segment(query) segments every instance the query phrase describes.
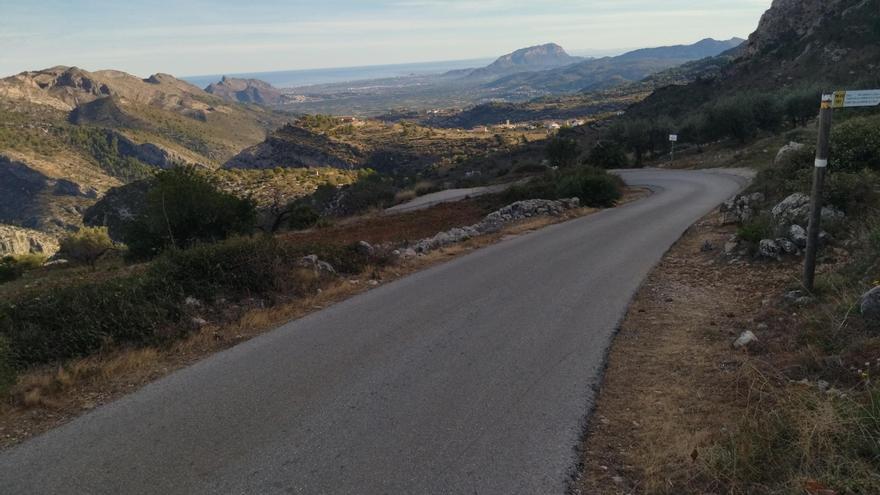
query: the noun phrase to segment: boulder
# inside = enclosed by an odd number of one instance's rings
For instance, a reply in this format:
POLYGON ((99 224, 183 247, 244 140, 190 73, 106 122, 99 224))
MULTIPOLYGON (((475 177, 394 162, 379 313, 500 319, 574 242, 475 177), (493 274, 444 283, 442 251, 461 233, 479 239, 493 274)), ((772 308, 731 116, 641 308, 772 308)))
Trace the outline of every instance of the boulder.
POLYGON ((765 239, 760 241, 758 248, 758 253, 760 257, 767 258, 776 259, 784 252, 780 246, 775 240, 769 239, 765 239))
POLYGON ((789 228, 787 234, 787 238, 792 242, 798 247, 802 249, 807 247, 807 231, 802 227, 796 224, 792 224, 789 228))
POLYGON ((51 256, 55 254, 59 249, 58 239, 48 234, 41 232, 9 225, 0 225, 0 257, 11 255, 40 254, 51 256))
POLYGON ((722 225, 741 223, 747 222, 753 218, 759 210, 759 205, 766 199, 762 193, 757 192, 755 193, 738 195, 724 203, 720 208, 722 225))
POLYGON ((863 295, 860 302, 860 307, 861 313, 865 320, 874 325, 880 325, 880 287, 876 287, 863 295))
POLYGON ((791 255, 796 255, 800 253, 800 250, 796 244, 792 241, 786 238, 781 238, 774 240, 784 254, 791 255))
POLYGON ((786 158, 795 153, 804 149, 806 145, 799 143, 793 141, 788 144, 782 147, 778 152, 774 160, 774 164, 777 165, 783 163, 786 158))
POLYGON ((309 255, 302 258, 297 262, 297 266, 304 268, 313 270, 318 275, 336 275, 336 270, 332 265, 319 259, 318 256, 313 254, 314 255, 309 255))
MULTIPOLYGON (((773 219, 778 228, 783 232, 789 229, 791 225, 800 225, 805 226, 809 224, 810 208, 810 197, 802 193, 794 193, 786 198, 775 206, 771 211, 773 219)), ((845 214, 841 211, 829 206, 822 207, 821 218, 823 226, 835 226, 840 224, 845 218, 845 214)))
POLYGON ((751 331, 745 331, 733 342, 733 347, 739 349, 746 348, 752 344, 758 341, 757 336, 751 331))
POLYGON ((360 254, 367 256, 373 256, 375 253, 375 249, 372 245, 365 241, 359 241, 356 246, 356 251, 360 254))

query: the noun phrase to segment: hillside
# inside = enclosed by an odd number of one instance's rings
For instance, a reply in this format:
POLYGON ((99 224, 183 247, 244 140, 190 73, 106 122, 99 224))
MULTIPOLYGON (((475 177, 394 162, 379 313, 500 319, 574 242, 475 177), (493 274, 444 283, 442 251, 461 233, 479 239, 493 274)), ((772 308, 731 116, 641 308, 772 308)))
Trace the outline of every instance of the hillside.
POLYGON ((264 139, 268 131, 280 125, 282 117, 269 110, 229 103, 181 80, 162 73, 143 79, 118 71, 89 72, 75 67, 54 67, 46 70, 26 72, 0 80, 0 223, 56 234, 78 228, 83 211, 111 188, 147 176, 151 170, 182 162, 216 168, 243 149, 264 139))
POLYGON ((285 99, 282 91, 263 81, 256 79, 245 79, 229 78, 224 75, 219 82, 208 85, 205 89, 206 92, 232 102, 257 104, 264 105, 278 105, 283 103, 285 99))
MULTIPOLYGON (((409 123, 388 123, 375 120, 359 120, 351 122, 347 119, 327 117, 309 117, 279 129, 262 142, 246 149, 223 165, 226 169, 309 168, 328 166, 344 170, 368 168, 391 174, 409 174, 450 169, 466 162, 479 162, 480 158, 517 148, 524 135, 523 131, 497 130, 477 133, 431 128, 409 123)), ((547 136, 545 131, 531 132, 531 139, 547 136)))
POLYGON ((664 88, 631 109, 630 113, 636 116, 650 116, 664 114, 675 116, 723 97, 744 91, 774 93, 810 88, 827 89, 841 85, 854 89, 880 86, 880 0, 845 0, 817 1, 775 0, 741 51, 737 56, 700 75, 699 80, 687 85, 664 88))

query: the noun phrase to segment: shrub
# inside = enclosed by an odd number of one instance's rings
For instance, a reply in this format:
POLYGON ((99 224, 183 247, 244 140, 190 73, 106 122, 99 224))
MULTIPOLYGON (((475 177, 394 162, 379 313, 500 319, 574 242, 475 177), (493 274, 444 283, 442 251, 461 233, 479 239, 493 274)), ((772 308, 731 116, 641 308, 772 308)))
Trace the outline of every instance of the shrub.
POLYGON ((27 255, 7 256, 0 259, 0 283, 9 282, 20 278, 25 271, 32 270, 41 267, 45 262, 45 256, 37 254, 25 254, 27 255))
POLYGON ((289 228, 296 230, 301 230, 310 228, 314 226, 318 223, 320 216, 317 211, 309 205, 303 204, 299 204, 292 207, 289 217, 287 221, 289 228))
POLYGON ((756 217, 750 221, 743 224, 738 230, 737 234, 741 239, 751 243, 758 244, 761 240, 773 237, 774 233, 771 218, 765 214, 756 217))
POLYGON ((212 299, 222 295, 229 297, 239 294, 260 294, 275 290, 286 290, 285 281, 294 279, 291 275, 295 259, 287 255, 279 241, 269 236, 260 236, 252 238, 235 238, 219 243, 197 245, 185 250, 171 249, 158 258, 151 268, 149 276, 163 281, 178 291, 178 300, 193 294, 199 298, 212 299))
POLYGON ((624 168, 629 165, 624 149, 617 142, 606 140, 602 140, 595 145, 590 152, 586 161, 587 164, 607 169, 624 168))
POLYGON ((235 300, 251 297, 273 297, 277 295, 300 295, 315 288, 317 280, 312 274, 299 268, 296 264, 303 255, 315 254, 344 274, 357 274, 370 265, 381 265, 388 261, 381 256, 362 253, 354 246, 288 245, 272 236, 234 238, 211 244, 199 244, 185 250, 169 249, 144 271, 136 275, 23 294, 10 301, 0 301, 0 338, 5 338, 11 351, 6 359, 0 353, 0 369, 5 361, 18 368, 89 355, 107 346, 160 344, 186 334, 189 330, 184 303, 186 297, 193 296, 209 301, 222 297, 235 300))
POLYGON ((172 298, 173 289, 151 277, 129 277, 94 283, 90 283, 60 288, 31 297, 23 298, 0 309, 7 317, 0 321, 0 332, 8 341, 12 349, 13 362, 19 367, 92 354, 108 343, 145 343, 155 341, 158 331, 178 319, 180 315, 179 303, 172 298))
POLYGON ((86 264, 94 268, 98 259, 114 247, 114 243, 109 236, 108 231, 106 227, 84 227, 77 232, 66 235, 60 239, 60 255, 72 261, 86 264))
POLYGON ((556 137, 549 142, 545 149, 545 154, 551 165, 562 168, 574 166, 577 162, 578 157, 581 151, 579 145, 575 140, 566 138, 556 137))
POLYGON ((874 116, 870 117, 854 118, 835 126, 832 134, 831 169, 840 170, 856 172, 865 169, 880 171, 880 117, 874 116))
POLYGON ((5 395, 9 388, 15 384, 16 380, 16 372, 13 360, 13 355, 8 342, 1 334, 0 337, 0 396, 5 395))
POLYGON ((23 267, 19 265, 14 257, 10 256, 4 256, 0 261, 0 283, 10 282, 20 278, 23 273, 23 267))
POLYGON ((877 204, 880 181, 877 174, 869 170, 859 172, 833 171, 827 175, 823 197, 826 202, 843 211, 850 216, 857 216, 869 213, 869 207, 877 204))
POLYGON ((168 247, 185 248, 198 242, 211 242, 225 239, 233 235, 252 233, 256 222, 256 210, 253 202, 219 191, 212 181, 192 166, 173 168, 157 174, 148 193, 143 214, 132 223, 123 236, 132 256, 139 258, 151 258, 168 247))
POLYGON ((556 199, 578 197, 582 205, 596 207, 603 207, 612 206, 621 196, 622 183, 618 177, 608 174, 605 170, 589 167, 579 167, 574 169, 551 171, 525 184, 515 186, 507 190, 504 194, 505 201, 512 202, 529 199, 556 199))

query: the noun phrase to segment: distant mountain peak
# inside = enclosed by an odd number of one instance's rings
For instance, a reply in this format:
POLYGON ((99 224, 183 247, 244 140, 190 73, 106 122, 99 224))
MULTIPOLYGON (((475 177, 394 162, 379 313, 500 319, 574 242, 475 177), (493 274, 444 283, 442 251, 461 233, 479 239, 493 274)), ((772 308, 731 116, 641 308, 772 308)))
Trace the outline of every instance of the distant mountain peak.
POLYGON ((499 57, 494 63, 487 67, 487 69, 508 69, 514 67, 540 68, 556 67, 576 62, 580 59, 579 58, 570 56, 560 45, 553 43, 533 46, 525 48, 519 49, 509 54, 499 57))
POLYGON ((281 103, 284 99, 283 92, 264 81, 256 79, 245 79, 229 77, 224 75, 219 82, 211 84, 204 89, 209 93, 227 100, 242 103, 247 103, 266 104, 271 105, 281 103))

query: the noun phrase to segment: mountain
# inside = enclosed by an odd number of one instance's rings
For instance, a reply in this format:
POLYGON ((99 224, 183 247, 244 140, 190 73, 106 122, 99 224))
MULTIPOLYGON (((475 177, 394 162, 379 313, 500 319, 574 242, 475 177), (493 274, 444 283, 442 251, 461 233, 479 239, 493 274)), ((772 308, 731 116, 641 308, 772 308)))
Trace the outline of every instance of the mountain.
POLYGON ((520 49, 500 57, 489 66, 471 71, 467 76, 473 78, 485 78, 517 73, 539 71, 569 65, 584 59, 571 56, 560 46, 553 43, 520 49))
POLYGON ((668 59, 677 60, 697 60, 715 56, 728 50, 736 48, 743 44, 746 40, 736 37, 729 40, 716 40, 711 38, 707 38, 690 45, 680 45, 652 48, 648 48, 631 51, 614 58, 617 62, 624 61, 654 59, 664 60, 668 59))
POLYGON ((268 110, 230 103, 170 75, 159 73, 144 79, 117 71, 87 71, 74 67, 59 66, 0 79, 0 223, 57 235, 81 225, 83 211, 112 188, 147 176, 154 170, 182 162, 217 168, 242 150, 264 139, 267 133, 281 124, 284 117, 268 110))
POLYGON ((856 89, 880 87, 880 0, 774 0, 770 8, 762 17, 757 28, 740 51, 701 74, 696 66, 694 82, 686 85, 675 85, 660 89, 628 112, 632 116, 676 115, 726 96, 746 92, 776 93, 804 89, 825 89, 841 87, 856 89))
POLYGON ((526 87, 535 90, 542 90, 548 93, 560 93, 597 90, 605 89, 627 83, 639 81, 652 74, 695 60, 717 55, 738 45, 743 41, 736 38, 726 41, 702 40, 692 45, 686 45, 635 50, 619 56, 591 59, 559 68, 539 72, 516 74, 490 82, 487 86, 501 90, 522 92, 526 87))
POLYGON ((206 92, 222 98, 226 100, 241 103, 249 103, 265 105, 276 105, 284 103, 284 95, 280 90, 265 82, 257 79, 247 79, 229 78, 224 75, 219 82, 208 85, 205 89, 206 92))

